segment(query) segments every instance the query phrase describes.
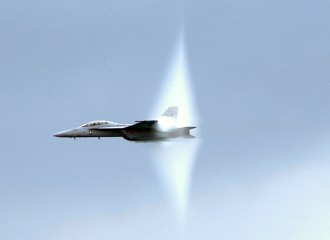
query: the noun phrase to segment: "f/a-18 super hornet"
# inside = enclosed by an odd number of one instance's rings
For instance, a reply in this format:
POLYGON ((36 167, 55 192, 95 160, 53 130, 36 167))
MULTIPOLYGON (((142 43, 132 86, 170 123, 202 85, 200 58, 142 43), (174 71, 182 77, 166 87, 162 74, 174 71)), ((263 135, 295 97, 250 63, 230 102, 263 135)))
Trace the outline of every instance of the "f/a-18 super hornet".
POLYGON ((189 138, 195 138, 190 134, 190 130, 196 127, 180 127, 176 126, 176 121, 178 113, 178 107, 169 107, 158 120, 148 120, 136 121, 132 124, 127 124, 115 123, 110 121, 102 120, 92 121, 75 128, 59 132, 53 135, 56 137, 70 138, 95 137, 99 138, 101 137, 122 137, 127 140, 132 141, 140 141, 144 142, 149 141, 159 141, 171 139, 180 137, 189 138))

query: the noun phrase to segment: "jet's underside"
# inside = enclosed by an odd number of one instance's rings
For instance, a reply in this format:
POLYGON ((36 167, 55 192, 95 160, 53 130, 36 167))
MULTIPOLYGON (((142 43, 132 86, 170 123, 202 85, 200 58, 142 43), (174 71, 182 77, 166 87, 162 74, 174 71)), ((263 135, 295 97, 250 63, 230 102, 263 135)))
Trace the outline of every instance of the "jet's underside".
POLYGON ((185 127, 183 128, 177 128, 166 131, 156 131, 151 129, 149 130, 125 130, 125 129, 121 131, 122 135, 122 137, 126 139, 126 140, 135 141, 159 140, 181 137, 193 138, 193 137, 190 133, 190 129, 195 128, 193 127, 185 127))

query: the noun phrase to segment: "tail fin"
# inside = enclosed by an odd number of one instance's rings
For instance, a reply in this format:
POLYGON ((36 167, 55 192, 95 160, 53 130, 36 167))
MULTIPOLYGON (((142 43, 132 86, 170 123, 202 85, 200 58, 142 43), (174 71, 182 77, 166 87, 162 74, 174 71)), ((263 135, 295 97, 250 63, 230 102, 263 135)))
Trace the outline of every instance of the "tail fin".
POLYGON ((162 116, 169 117, 176 119, 178 114, 178 107, 169 107, 163 114, 162 116))

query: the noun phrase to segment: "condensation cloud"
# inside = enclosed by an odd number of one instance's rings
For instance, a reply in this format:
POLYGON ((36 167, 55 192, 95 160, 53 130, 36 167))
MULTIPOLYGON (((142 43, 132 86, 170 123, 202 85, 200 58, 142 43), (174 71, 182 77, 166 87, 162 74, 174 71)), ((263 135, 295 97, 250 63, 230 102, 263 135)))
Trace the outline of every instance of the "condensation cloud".
MULTIPOLYGON (((191 179, 194 163, 199 147, 201 141, 197 133, 197 129, 193 129, 192 134, 198 137, 194 139, 179 139, 169 142, 158 143, 154 148, 153 161, 158 174, 162 181, 167 193, 178 222, 180 228, 184 228, 186 214, 188 207, 189 192, 191 179)), ((168 106, 179 106, 179 111, 177 121, 177 126, 196 126, 198 129, 199 116, 193 98, 193 92, 186 59, 184 36, 181 32, 174 55, 163 83, 159 99, 156 104, 152 112, 152 117, 159 116, 168 106)))

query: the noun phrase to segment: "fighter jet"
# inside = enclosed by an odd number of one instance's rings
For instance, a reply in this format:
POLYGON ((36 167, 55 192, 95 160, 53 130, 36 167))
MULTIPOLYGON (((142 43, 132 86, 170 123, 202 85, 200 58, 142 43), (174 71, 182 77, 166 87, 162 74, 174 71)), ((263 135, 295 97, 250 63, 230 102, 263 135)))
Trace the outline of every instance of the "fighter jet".
POLYGON ((56 137, 71 138, 96 137, 100 139, 102 137, 121 137, 129 141, 143 142, 152 141, 164 141, 180 137, 189 138, 195 138, 190 134, 190 130, 196 127, 176 127, 176 121, 178 113, 178 107, 169 107, 158 120, 148 120, 136 121, 132 124, 125 124, 110 122, 112 121, 102 120, 92 121, 75 128, 59 132, 53 135, 56 137))

